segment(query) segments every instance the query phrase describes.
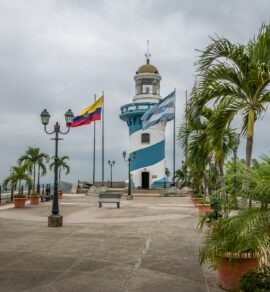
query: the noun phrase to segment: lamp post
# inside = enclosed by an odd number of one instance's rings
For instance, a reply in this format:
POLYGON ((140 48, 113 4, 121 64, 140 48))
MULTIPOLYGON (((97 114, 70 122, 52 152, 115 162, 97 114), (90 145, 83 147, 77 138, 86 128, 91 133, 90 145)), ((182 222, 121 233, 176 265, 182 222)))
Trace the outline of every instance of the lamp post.
POLYGON ((233 180, 234 184, 234 187, 236 187, 236 164, 237 156, 237 152, 239 145, 240 141, 240 137, 239 134, 235 142, 235 144, 233 149, 234 159, 234 176, 233 180))
MULTIPOLYGON (((37 189, 37 193, 40 194, 40 164, 38 164, 38 174, 37 189)), ((46 156, 46 163, 49 163, 50 157, 48 156, 46 156)))
POLYGON ((115 164, 115 163, 114 159, 113 161, 108 160, 108 164, 110 167, 110 186, 112 189, 112 168, 115 164))
POLYGON ((131 156, 130 154, 127 160, 126 157, 127 154, 125 150, 123 153, 123 156, 124 160, 128 162, 128 195, 127 199, 130 200, 132 199, 131 186, 131 173, 130 169, 131 161, 135 159, 136 158, 136 154, 134 153, 133 152, 131 156))
POLYGON ((66 122, 67 130, 65 133, 60 130, 60 126, 58 122, 54 125, 54 130, 50 132, 48 132, 46 126, 47 128, 48 122, 49 124, 50 115, 46 109, 44 109, 41 114, 41 121, 44 126, 44 129, 46 133, 50 135, 55 134, 55 138, 50 139, 55 141, 55 151, 54 160, 55 164, 54 171, 54 191, 52 209, 52 213, 48 218, 48 226, 51 227, 61 227, 63 224, 63 216, 59 214, 58 193, 58 141, 64 139, 59 138, 59 134, 65 135, 69 132, 71 123, 72 123, 74 116, 71 110, 69 109, 65 114, 65 118, 66 122))

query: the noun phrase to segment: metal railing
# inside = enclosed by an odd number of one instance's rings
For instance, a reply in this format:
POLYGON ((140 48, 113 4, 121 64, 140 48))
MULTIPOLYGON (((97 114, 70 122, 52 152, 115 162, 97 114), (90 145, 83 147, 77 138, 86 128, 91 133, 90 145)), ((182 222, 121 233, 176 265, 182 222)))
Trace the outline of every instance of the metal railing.
MULTIPOLYGON (((29 198, 31 190, 32 189, 27 186, 21 186, 21 188, 2 188, 4 187, 0 185, 0 205, 6 203, 13 202, 14 195, 20 193, 20 194, 24 194, 27 197, 25 198, 29 198)), ((51 184, 43 184, 40 191, 41 201, 46 201, 51 199, 51 184)))
POLYGON ((151 108, 155 105, 155 103, 141 102, 139 103, 132 103, 124 105, 120 108, 122 114, 129 112, 136 111, 145 111, 151 108))

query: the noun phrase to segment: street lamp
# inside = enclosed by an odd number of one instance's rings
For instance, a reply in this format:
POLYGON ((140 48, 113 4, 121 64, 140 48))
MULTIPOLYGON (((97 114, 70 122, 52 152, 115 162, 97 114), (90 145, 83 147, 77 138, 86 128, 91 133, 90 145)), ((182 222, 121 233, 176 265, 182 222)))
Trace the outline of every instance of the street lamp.
MULTIPOLYGON (((37 189, 37 193, 40 194, 40 164, 38 164, 38 174, 37 189)), ((46 163, 49 163, 50 158, 47 154, 46 159, 46 163)))
POLYGON ((65 135, 69 132, 71 123, 72 123, 74 116, 71 110, 69 109, 65 114, 65 119, 67 128, 67 132, 63 132, 60 130, 60 126, 58 122, 54 125, 54 130, 50 132, 48 132, 46 126, 47 128, 48 122, 49 124, 50 115, 46 109, 44 109, 41 114, 41 121, 44 126, 44 129, 46 133, 50 135, 55 134, 55 138, 50 139, 55 141, 55 146, 54 165, 55 163, 54 172, 54 191, 52 209, 52 213, 48 218, 48 226, 51 227, 61 227, 63 224, 63 216, 59 214, 58 193, 58 141, 64 139, 59 138, 59 134, 65 135))
POLYGON ((114 159, 113 161, 108 160, 108 164, 110 167, 110 186, 112 189, 112 168, 115 164, 115 163, 114 159))
POLYGON ((234 187, 236 187, 236 164, 237 156, 237 152, 240 142, 240 136, 239 134, 236 140, 233 148, 234 160, 234 177, 233 179, 234 183, 234 187))
POLYGON ((123 156, 124 160, 128 162, 128 197, 127 197, 129 200, 132 199, 131 186, 131 176, 130 167, 131 161, 135 159, 136 158, 136 154, 135 152, 130 155, 129 156, 127 160, 126 157, 127 154, 125 150, 123 153, 123 156))

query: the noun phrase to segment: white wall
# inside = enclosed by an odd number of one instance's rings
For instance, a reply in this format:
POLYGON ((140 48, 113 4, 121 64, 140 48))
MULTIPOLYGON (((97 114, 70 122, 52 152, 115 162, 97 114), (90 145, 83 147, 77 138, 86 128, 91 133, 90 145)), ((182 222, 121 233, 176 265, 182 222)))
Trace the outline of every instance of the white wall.
POLYGON ((141 187, 142 182, 141 181, 141 173, 144 172, 149 172, 149 187, 151 187, 151 185, 155 180, 166 177, 165 176, 165 159, 163 159, 163 160, 151 166, 139 169, 131 172, 133 182, 136 188, 137 187, 141 187), (155 176, 154 178, 151 176, 155 176))

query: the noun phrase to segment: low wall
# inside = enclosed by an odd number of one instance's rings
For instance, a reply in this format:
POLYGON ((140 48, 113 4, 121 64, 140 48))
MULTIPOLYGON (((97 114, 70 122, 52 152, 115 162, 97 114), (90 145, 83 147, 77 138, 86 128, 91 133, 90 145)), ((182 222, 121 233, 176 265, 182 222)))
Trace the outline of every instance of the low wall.
MULTIPOLYGON (((88 185, 86 185, 86 183, 82 181, 78 181, 78 183, 74 183, 72 187, 71 193, 85 193, 89 190, 88 189, 93 185, 88 183, 88 185), (78 188, 78 184, 79 182, 79 186, 78 188), (88 186, 89 184, 89 188, 88 186)), ((123 181, 113 181, 112 184, 112 188, 122 189, 125 188, 125 182, 123 181)), ((101 181, 97 181, 96 183, 95 181, 95 186, 98 187, 104 186, 103 185, 101 181)), ((110 182, 107 181, 103 183, 105 187, 110 187, 110 182)))

